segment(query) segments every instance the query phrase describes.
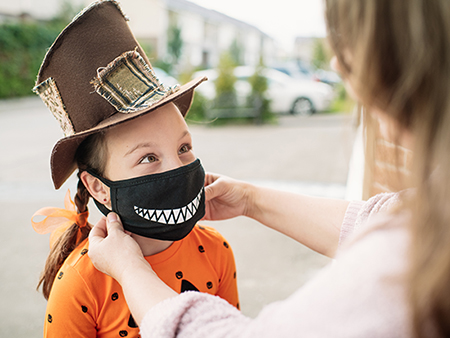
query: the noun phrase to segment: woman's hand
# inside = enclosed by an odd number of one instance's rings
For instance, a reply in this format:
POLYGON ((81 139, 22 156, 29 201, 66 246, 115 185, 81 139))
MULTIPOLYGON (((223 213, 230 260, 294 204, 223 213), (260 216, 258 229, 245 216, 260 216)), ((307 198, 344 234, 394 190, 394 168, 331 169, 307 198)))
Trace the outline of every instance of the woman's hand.
POLYGON ((103 217, 94 227, 89 234, 89 257, 96 268, 100 271, 116 279, 119 283, 128 268, 135 268, 143 264, 148 265, 144 258, 141 250, 138 244, 129 234, 125 232, 117 214, 110 212, 107 218, 103 217))
POLYGON ((203 220, 220 220, 227 219, 243 215, 246 216, 250 216, 250 212, 252 199, 252 185, 223 176, 215 174, 207 173, 205 180, 206 212, 203 220))
POLYGON ((251 218, 269 227, 286 235, 318 252, 328 256, 333 257, 339 241, 340 229, 349 202, 340 200, 306 196, 253 185, 215 174, 207 174, 205 179, 206 209, 204 220, 221 220, 243 215, 251 218))
POLYGON ((117 214, 110 212, 107 218, 102 218, 91 231, 89 237, 89 256, 95 267, 102 272, 111 276, 121 285, 128 305, 135 319, 140 324, 145 315, 151 307, 166 299, 176 296, 176 292, 162 282, 145 259, 139 246, 135 240, 125 232, 117 214))

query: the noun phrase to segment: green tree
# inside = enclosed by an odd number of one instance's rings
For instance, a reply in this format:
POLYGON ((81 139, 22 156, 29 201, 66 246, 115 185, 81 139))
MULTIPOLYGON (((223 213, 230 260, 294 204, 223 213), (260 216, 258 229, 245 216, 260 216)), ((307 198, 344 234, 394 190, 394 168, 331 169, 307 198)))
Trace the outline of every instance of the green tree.
POLYGON ((313 50, 313 56, 312 61, 313 65, 317 68, 327 68, 330 60, 327 54, 327 53, 325 45, 325 40, 320 38, 317 38, 314 43, 313 50))
POLYGON ((236 39, 235 38, 230 46, 230 55, 236 67, 243 64, 242 60, 243 56, 243 52, 242 47, 238 40, 236 39))
POLYGON ((17 21, 7 22, 0 24, 0 98, 4 98, 33 95, 31 90, 35 84, 37 73, 48 48, 49 48, 63 28, 71 21, 73 16, 81 9, 72 6, 69 0, 65 0, 61 5, 58 15, 51 20, 44 22, 27 22, 17 21))
POLYGON ((252 88, 252 91, 248 99, 248 104, 258 111, 257 118, 257 122, 261 123, 267 121, 273 120, 275 116, 272 113, 270 109, 270 100, 267 98, 268 82, 267 78, 264 75, 265 68, 264 61, 262 56, 260 56, 259 64, 255 68, 255 72, 248 80, 252 88))
POLYGON ((214 104, 215 108, 232 108, 237 106, 237 101, 235 89, 236 77, 234 76, 234 72, 235 64, 229 52, 224 52, 221 56, 219 60, 218 69, 217 67, 218 76, 215 82, 216 94, 216 98, 214 104))
POLYGON ((54 41, 62 27, 53 23, 5 23, 0 25, 0 98, 14 97, 32 95, 32 88, 34 87, 38 71, 47 49, 54 41))
POLYGON ((168 33, 168 52, 171 56, 174 64, 178 64, 179 61, 181 56, 183 47, 182 32, 181 28, 178 24, 174 23, 169 26, 168 33))

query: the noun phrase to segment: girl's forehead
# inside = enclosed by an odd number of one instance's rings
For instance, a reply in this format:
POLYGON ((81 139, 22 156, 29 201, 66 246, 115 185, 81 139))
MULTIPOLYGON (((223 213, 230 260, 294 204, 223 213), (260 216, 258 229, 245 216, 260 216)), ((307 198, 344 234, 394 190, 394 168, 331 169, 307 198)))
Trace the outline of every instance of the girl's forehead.
POLYGON ((140 117, 109 129, 106 133, 106 143, 120 148, 130 143, 140 143, 144 142, 163 143, 170 142, 171 139, 178 138, 189 130, 183 117, 174 104, 168 104, 140 117))

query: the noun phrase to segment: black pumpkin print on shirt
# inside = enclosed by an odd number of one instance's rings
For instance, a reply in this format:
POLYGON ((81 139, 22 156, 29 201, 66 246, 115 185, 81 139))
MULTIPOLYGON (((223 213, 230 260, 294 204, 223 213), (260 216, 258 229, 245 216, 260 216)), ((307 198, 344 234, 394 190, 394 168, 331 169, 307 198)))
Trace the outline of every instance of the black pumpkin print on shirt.
POLYGON ((132 315, 130 314, 129 320, 128 322, 128 326, 132 328, 137 328, 138 326, 135 321, 132 315))
POLYGON ((186 291, 199 291, 192 283, 187 280, 183 279, 181 284, 181 288, 180 293, 182 293, 186 291))
POLYGON ((181 288, 180 293, 187 291, 199 291, 192 283, 185 279, 183 279, 183 273, 182 271, 177 271, 175 274, 175 275, 177 279, 182 279, 182 281, 181 282, 181 288))

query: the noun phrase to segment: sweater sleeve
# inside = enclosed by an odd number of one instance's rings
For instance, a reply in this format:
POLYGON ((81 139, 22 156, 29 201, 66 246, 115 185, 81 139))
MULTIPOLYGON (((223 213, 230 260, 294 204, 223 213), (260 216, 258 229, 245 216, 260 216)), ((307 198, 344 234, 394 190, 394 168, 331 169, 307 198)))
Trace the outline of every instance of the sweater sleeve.
POLYGON ((410 337, 405 291, 401 276, 405 273, 408 236, 405 227, 393 225, 405 225, 405 220, 393 220, 390 215, 374 218, 381 211, 386 211, 398 201, 398 194, 381 194, 365 202, 352 202, 348 207, 342 227, 342 241, 346 243, 348 238, 364 228, 364 234, 339 249, 336 261, 321 270, 316 277, 287 299, 267 305, 255 319, 246 317, 230 304, 216 296, 191 292, 165 300, 149 310, 140 325, 142 337, 176 338, 271 337, 375 337, 410 337), (389 227, 378 227, 382 224, 389 224, 389 227))
POLYGON ((164 301, 151 309, 145 316, 140 325, 141 334, 142 338, 157 337, 163 338, 176 337, 215 337, 213 338, 224 337, 239 336, 240 330, 248 324, 251 320, 243 315, 240 311, 223 299, 218 296, 190 291, 164 301))
POLYGON ((365 225, 381 213, 387 212, 392 208, 399 203, 399 193, 382 193, 372 197, 367 201, 352 201, 347 208, 341 228, 339 242, 339 248, 350 238, 365 228, 365 225))
POLYGON ((411 337, 405 290, 402 277, 407 269, 406 256, 408 237, 404 227, 395 227, 395 224, 405 224, 386 219, 390 227, 370 226, 362 237, 348 245, 339 252, 336 261, 324 268, 310 281, 286 299, 265 306, 255 319, 247 318, 227 302, 216 296, 190 292, 165 300, 149 310, 140 325, 142 338, 214 338, 237 337, 244 338, 257 337, 261 338, 278 337, 322 337, 347 338, 366 337, 370 338, 383 337, 411 337))

